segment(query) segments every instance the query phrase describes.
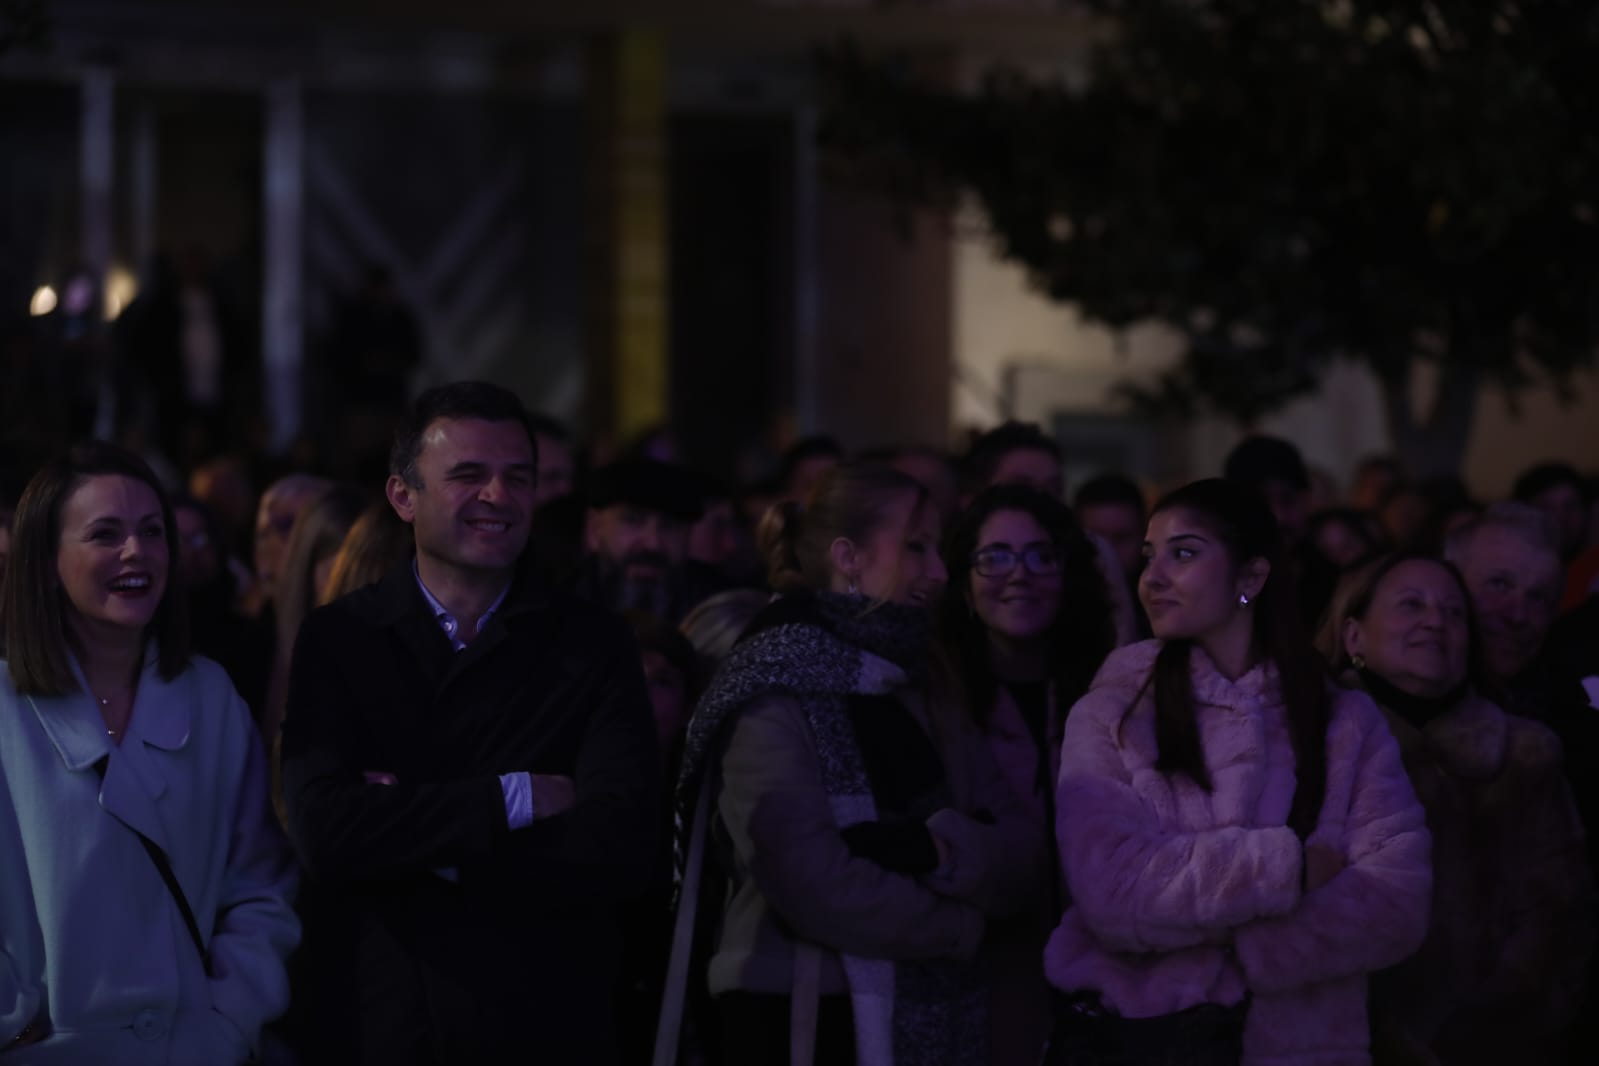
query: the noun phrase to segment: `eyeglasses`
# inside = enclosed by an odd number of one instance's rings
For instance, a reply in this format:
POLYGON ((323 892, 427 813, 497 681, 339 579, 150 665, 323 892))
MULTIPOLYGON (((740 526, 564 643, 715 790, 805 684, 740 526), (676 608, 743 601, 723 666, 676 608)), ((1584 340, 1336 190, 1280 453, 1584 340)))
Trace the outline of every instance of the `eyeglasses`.
POLYGON ((1020 561, 1029 573, 1038 576, 1054 575, 1060 571, 1060 559, 1053 546, 1038 546, 1019 551, 1003 548, 986 548, 973 554, 972 563, 974 570, 981 576, 994 578, 1007 576, 1013 572, 1020 561))

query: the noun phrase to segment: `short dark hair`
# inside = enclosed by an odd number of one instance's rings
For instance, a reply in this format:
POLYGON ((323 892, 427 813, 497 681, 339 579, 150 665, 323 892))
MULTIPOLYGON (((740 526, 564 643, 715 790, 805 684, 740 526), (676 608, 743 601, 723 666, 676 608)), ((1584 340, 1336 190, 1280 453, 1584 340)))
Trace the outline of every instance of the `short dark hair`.
POLYGON ((537 436, 543 436, 562 443, 570 443, 573 435, 565 424, 549 415, 539 412, 533 411, 527 413, 527 423, 531 433, 537 436))
POLYGON ((691 706, 703 684, 709 677, 703 677, 700 660, 693 646, 682 632, 657 616, 644 611, 630 610, 622 614, 632 631, 640 652, 654 652, 663 656, 682 676, 686 696, 691 706))
POLYGON ((985 489, 1007 455, 1017 451, 1030 450, 1047 452, 1058 461, 1063 457, 1057 442, 1047 435, 1035 424, 1016 421, 1008 421, 980 435, 973 443, 960 462, 959 472, 963 491, 972 494, 985 489))
POLYGON ((1374 471, 1380 471, 1398 479, 1403 479, 1406 474, 1404 464, 1396 457, 1391 455, 1378 453, 1369 455, 1361 459, 1355 467, 1354 474, 1357 478, 1374 471))
POLYGON ((815 435, 802 438, 790 446, 781 456, 777 480, 782 489, 786 490, 791 487, 792 478, 800 465, 813 458, 831 458, 843 463, 846 453, 836 438, 824 435, 815 435))
POLYGON ((1308 471, 1299 450, 1288 441, 1268 436, 1252 436, 1239 443, 1225 460, 1224 477, 1229 481, 1256 487, 1270 480, 1283 481, 1297 489, 1306 490, 1310 487, 1308 471))
POLYGON ((169 564, 167 583, 148 630, 158 641, 160 677, 169 680, 180 674, 189 664, 190 648, 186 601, 175 569, 180 549, 171 500, 148 465, 134 453, 106 442, 94 441, 78 445, 40 469, 29 482, 18 505, 12 529, 11 564, 3 592, 3 614, 9 667, 14 687, 20 693, 60 697, 78 688, 68 653, 74 639, 67 625, 57 568, 62 510, 68 498, 90 477, 122 475, 149 486, 161 506, 169 564))
POLYGON ((1518 502, 1530 503, 1549 489, 1569 484, 1585 501, 1588 497, 1587 487, 1583 479, 1572 466, 1559 462, 1549 462, 1537 465, 1525 471, 1517 478, 1512 491, 1512 498, 1518 502))
POLYGON ((1072 504, 1077 510, 1087 506, 1106 505, 1124 505, 1132 508, 1141 516, 1145 514, 1147 507, 1144 495, 1135 482, 1123 475, 1114 473, 1103 473, 1088 480, 1077 489, 1072 504))
POLYGON ((526 432, 537 461, 537 440, 526 408, 514 393, 502 387, 481 381, 463 381, 429 388, 418 397, 406 421, 397 432, 390 452, 389 467, 391 476, 397 476, 413 488, 421 485, 417 461, 425 434, 433 423, 440 420, 478 420, 494 422, 517 422, 526 432))

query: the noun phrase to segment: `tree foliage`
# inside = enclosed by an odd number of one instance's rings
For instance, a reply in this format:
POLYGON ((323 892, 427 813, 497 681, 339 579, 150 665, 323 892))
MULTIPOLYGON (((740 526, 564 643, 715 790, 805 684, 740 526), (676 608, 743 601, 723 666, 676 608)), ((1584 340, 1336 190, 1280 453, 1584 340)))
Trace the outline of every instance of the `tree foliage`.
MULTIPOLYGON (((1113 327, 1154 319, 1176 327, 1187 339, 1187 357, 1149 398, 1184 407, 1199 399, 1246 422, 1311 388, 1330 359, 1342 356, 1364 360, 1389 390, 1391 423, 1401 441, 1430 427, 1406 425, 1411 369, 1419 359, 1442 364, 1445 401, 1468 405, 1480 379, 1517 389, 1539 376, 1561 384, 1594 353, 1599 315, 1599 7, 1568 0, 1101 0, 1093 4, 1112 27, 1080 82, 996 68, 970 93, 916 77, 893 59, 842 48, 823 57, 829 101, 823 135, 864 178, 903 198, 944 203, 969 190, 984 207, 1002 254, 1023 265, 1044 292, 1113 327)), ((1455 438, 1445 449, 1459 454, 1462 427, 1430 426, 1455 438)))

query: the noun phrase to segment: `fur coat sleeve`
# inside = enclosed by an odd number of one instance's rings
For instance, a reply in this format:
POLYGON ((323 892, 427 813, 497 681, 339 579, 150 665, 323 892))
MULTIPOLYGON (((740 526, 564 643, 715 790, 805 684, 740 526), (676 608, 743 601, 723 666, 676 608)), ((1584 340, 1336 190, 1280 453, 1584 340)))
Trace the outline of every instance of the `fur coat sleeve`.
POLYGON ((1283 825, 1215 824, 1189 814, 1205 804, 1198 786, 1186 780, 1165 783, 1153 765, 1153 728, 1150 714, 1129 715, 1133 703, 1150 700, 1137 683, 1118 684, 1104 676, 1119 666, 1133 666, 1128 675, 1140 682, 1159 645, 1150 641, 1121 650, 1108 662, 1100 682, 1075 706, 1066 723, 1057 800, 1057 832, 1063 866, 1074 903, 1099 942, 1112 951, 1155 952, 1225 942, 1233 928, 1258 918, 1286 914, 1298 901, 1302 853, 1295 834, 1283 825))
POLYGON ((1305 844, 1331 847, 1342 854, 1347 865, 1325 884, 1307 894, 1290 913, 1249 922, 1236 932, 1235 949, 1250 988, 1257 993, 1279 993, 1329 980, 1368 973, 1399 962, 1417 949, 1426 932, 1431 893, 1430 841, 1423 810, 1407 777, 1397 745, 1379 711, 1363 693, 1340 692, 1334 699, 1327 746, 1329 770, 1326 797, 1317 827, 1305 844))

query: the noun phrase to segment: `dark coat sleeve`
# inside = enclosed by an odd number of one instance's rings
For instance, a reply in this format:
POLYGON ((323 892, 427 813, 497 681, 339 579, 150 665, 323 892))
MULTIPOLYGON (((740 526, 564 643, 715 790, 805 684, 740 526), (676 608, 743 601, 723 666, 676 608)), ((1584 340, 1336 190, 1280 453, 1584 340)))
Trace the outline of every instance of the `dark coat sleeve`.
POLYGON ((648 888, 663 841, 659 814, 663 770, 639 655, 632 636, 618 619, 596 617, 568 647, 585 649, 584 669, 593 678, 591 704, 582 712, 585 720, 573 774, 577 802, 570 811, 548 818, 537 818, 529 828, 494 837, 488 854, 461 869, 463 884, 479 876, 503 885, 514 885, 538 899, 588 903, 634 898, 648 888))
POLYGON ((362 773, 386 768, 360 765, 359 723, 352 709, 358 706, 349 665, 340 661, 338 649, 349 649, 348 620, 332 609, 312 613, 302 626, 292 657, 287 708, 282 733, 282 778, 291 839, 310 874, 327 880, 357 880, 407 875, 437 868, 454 867, 493 851, 496 840, 508 833, 502 789, 496 774, 461 780, 418 783, 404 780, 394 785, 367 784, 362 773))

